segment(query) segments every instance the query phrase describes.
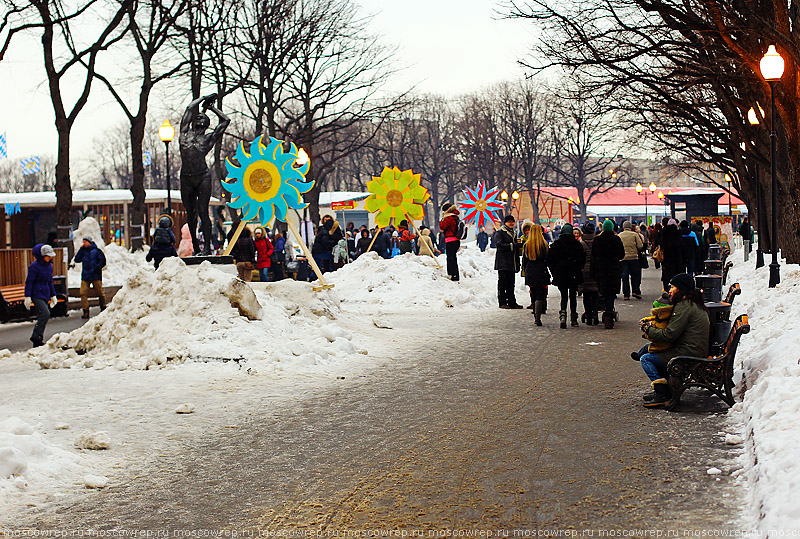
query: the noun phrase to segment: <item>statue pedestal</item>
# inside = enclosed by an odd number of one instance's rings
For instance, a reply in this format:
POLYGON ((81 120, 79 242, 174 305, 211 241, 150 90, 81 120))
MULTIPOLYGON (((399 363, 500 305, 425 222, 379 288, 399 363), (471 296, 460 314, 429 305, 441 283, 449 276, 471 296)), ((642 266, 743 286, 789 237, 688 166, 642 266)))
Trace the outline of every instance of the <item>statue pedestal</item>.
POLYGON ((187 266, 198 265, 204 262, 208 262, 216 266, 220 270, 238 277, 238 273, 235 264, 234 258, 231 256, 220 255, 222 256, 195 256, 185 257, 181 259, 187 266))

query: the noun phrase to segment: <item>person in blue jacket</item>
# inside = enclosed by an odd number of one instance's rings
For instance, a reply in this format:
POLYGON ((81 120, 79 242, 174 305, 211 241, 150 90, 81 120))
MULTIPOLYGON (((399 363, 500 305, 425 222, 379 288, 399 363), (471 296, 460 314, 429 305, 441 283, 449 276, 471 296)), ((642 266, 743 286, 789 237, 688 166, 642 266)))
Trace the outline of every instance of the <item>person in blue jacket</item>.
POLYGON ((48 244, 36 244, 33 249, 33 253, 36 260, 29 266, 25 284, 24 301, 25 308, 30 309, 32 305, 36 307, 37 320, 30 338, 34 348, 44 345, 43 337, 46 325, 50 317, 50 307, 55 307, 57 302, 56 293, 53 281, 53 268, 52 261, 55 256, 55 250, 48 244))
POLYGON ((102 312, 106 307, 106 301, 103 290, 102 279, 102 270, 106 264, 106 259, 104 253, 99 249, 90 236, 83 237, 83 245, 76 254, 73 261, 77 263, 82 263, 81 282, 80 290, 83 313, 82 318, 89 319, 89 303, 88 296, 90 287, 92 287, 98 295, 100 308, 102 312))
POLYGON ((174 245, 176 240, 172 228, 172 218, 166 215, 161 217, 158 222, 158 226, 153 236, 153 241, 149 251, 146 257, 146 261, 153 261, 156 270, 164 258, 169 257, 177 257, 178 255, 174 245))

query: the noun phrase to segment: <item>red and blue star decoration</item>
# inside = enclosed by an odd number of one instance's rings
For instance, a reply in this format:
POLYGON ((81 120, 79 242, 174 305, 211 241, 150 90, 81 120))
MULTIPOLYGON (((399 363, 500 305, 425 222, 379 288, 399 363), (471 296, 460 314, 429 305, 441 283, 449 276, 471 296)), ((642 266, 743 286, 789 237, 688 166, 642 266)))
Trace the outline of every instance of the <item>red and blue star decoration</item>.
POLYGON ((487 191, 483 182, 479 182, 476 189, 467 188, 464 192, 469 200, 457 201, 459 208, 465 211, 464 220, 467 224, 476 224, 479 228, 484 226, 489 222, 495 222, 497 219, 494 212, 502 212, 504 208, 504 204, 496 200, 500 192, 498 187, 487 191))

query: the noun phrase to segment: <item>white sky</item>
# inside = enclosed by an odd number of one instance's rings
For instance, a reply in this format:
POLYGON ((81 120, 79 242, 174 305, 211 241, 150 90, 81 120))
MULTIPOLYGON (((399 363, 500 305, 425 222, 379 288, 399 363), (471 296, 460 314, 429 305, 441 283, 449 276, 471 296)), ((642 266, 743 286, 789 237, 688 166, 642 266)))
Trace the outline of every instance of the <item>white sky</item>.
MULTIPOLYGON (((400 87, 416 86, 418 92, 440 93, 451 96, 472 91, 497 82, 514 79, 524 74, 516 60, 527 55, 533 40, 530 23, 516 20, 497 20, 494 0, 358 0, 367 14, 375 14, 371 29, 388 44, 398 46, 397 63, 405 68, 397 81, 400 87)), ((56 155, 57 141, 48 89, 42 68, 42 55, 38 39, 26 39, 15 44, 0 65, 0 133, 7 132, 9 158, 15 159, 36 155, 56 155)), ((73 131, 72 144, 73 168, 79 170, 82 161, 91 157, 93 140, 108 127, 125 122, 124 115, 96 83, 88 105, 79 116, 73 131)), ((169 115, 175 118, 174 125, 179 119, 180 111, 172 111, 169 115)))

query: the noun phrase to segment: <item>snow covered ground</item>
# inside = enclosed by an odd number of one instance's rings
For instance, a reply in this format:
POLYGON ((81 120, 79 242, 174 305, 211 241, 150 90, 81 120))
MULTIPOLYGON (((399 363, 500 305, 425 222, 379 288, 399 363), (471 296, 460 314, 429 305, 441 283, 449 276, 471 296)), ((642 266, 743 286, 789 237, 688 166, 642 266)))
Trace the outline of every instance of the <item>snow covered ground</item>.
MULTIPOLYGON (((336 288, 318 294, 309 284, 291 281, 245 285, 211 265, 188 268, 178 259, 167 259, 157 273, 123 249, 118 252, 118 280, 126 283, 107 310, 73 333, 54 335, 44 348, 13 354, 0 351, 0 371, 5 397, 0 404, 0 525, 10 523, 20 512, 46 509, 52 502, 147 472, 158 459, 187 445, 203 433, 237 427, 237 423, 257 408, 277 409, 293 399, 302 399, 343 376, 350 377, 391 360, 380 353, 393 313, 496 308, 496 274, 493 269, 493 252, 482 253, 471 243, 459 256, 461 282, 450 282, 430 258, 405 255, 387 261, 369 254, 327 277, 336 288), (86 449, 86 440, 108 441, 108 449, 86 449)), ((736 298, 733 313, 750 315, 751 333, 742 338, 736 374, 741 401, 729 412, 729 444, 743 443, 738 465, 708 472, 737 474, 747 506, 742 519, 743 530, 800 529, 800 461, 797 442, 800 438, 800 338, 792 326, 800 317, 800 266, 782 265, 782 282, 777 289, 767 289, 768 267, 755 271, 753 259, 745 265, 737 251, 729 282, 741 282, 742 295, 736 298)), ((520 303, 527 304, 527 294, 520 282, 516 291, 520 303)), ((106 246, 107 255, 116 249, 106 246)))

